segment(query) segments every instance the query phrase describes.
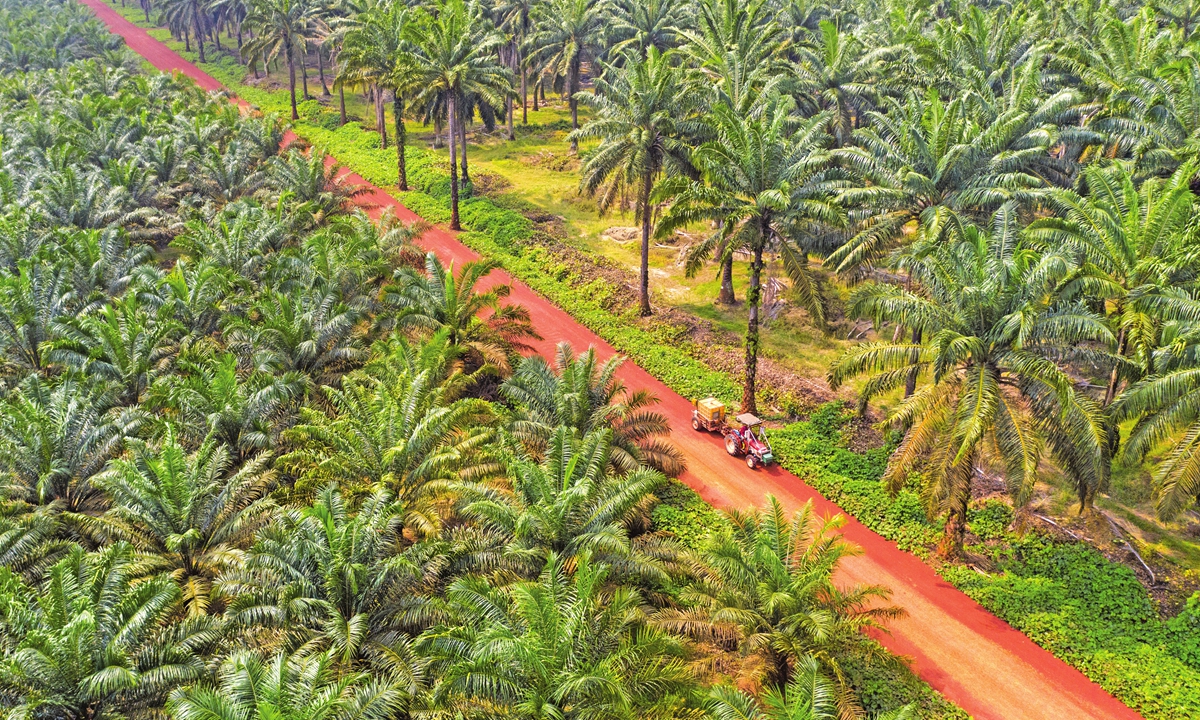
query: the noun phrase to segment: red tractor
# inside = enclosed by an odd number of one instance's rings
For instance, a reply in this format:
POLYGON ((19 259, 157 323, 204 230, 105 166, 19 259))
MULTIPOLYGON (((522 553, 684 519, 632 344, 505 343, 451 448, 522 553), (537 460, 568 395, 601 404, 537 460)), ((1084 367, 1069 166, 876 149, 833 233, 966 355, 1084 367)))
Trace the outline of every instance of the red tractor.
POLYGON ((745 456, 747 465, 752 469, 769 464, 774 460, 771 448, 760 419, 749 413, 740 414, 735 418, 736 426, 725 424, 725 405, 712 397, 702 400, 693 402, 692 426, 695 431, 720 431, 724 437, 726 450, 731 456, 745 456))

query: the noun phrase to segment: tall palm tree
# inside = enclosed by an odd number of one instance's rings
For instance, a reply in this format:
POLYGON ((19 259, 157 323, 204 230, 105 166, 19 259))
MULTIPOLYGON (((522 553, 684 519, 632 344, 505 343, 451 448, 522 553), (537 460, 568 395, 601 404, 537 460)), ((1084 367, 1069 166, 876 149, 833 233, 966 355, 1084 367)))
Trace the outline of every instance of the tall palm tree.
POLYGON ((651 314, 649 295, 649 251, 652 220, 651 189, 662 172, 686 172, 690 167, 688 160, 689 149, 684 139, 689 133, 689 99, 681 80, 682 74, 672 54, 661 55, 656 48, 650 46, 644 59, 634 55, 625 56, 621 67, 607 66, 599 79, 594 94, 582 94, 578 100, 596 109, 595 116, 582 128, 568 135, 573 144, 580 140, 601 139, 600 145, 583 166, 580 188, 590 195, 600 191, 599 205, 601 212, 630 193, 636 194, 635 213, 642 230, 641 255, 639 271, 639 312, 643 317, 651 314))
POLYGON ((159 449, 140 442, 134 443, 128 457, 114 460, 94 481, 113 500, 109 512, 85 526, 101 537, 126 541, 149 556, 149 567, 170 577, 181 587, 183 607, 190 616, 208 613, 213 602, 213 582, 223 569, 236 566, 255 532, 270 520, 277 507, 267 494, 275 482, 268 455, 261 455, 234 470, 234 456, 227 447, 208 441, 191 455, 178 443, 170 427, 159 449))
POLYGON ((702 220, 718 224, 718 231, 692 249, 688 268, 693 273, 716 249, 729 258, 737 250, 752 254, 747 301, 749 308, 745 347, 745 365, 742 406, 744 413, 757 411, 757 362, 759 351, 761 284, 765 252, 778 249, 799 300, 818 324, 824 325, 824 304, 814 278, 808 268, 807 250, 820 224, 833 224, 839 221, 823 185, 827 117, 818 114, 792 129, 791 104, 784 98, 775 98, 757 117, 745 117, 723 103, 713 109, 710 120, 716 136, 695 151, 692 158, 703 178, 695 182, 683 177, 665 180, 655 192, 660 197, 673 197, 673 203, 658 225, 657 233, 663 237, 677 228, 702 220))
POLYGON ((950 557, 960 554, 973 478, 983 463, 992 460, 1003 468, 1010 493, 1018 502, 1026 498, 1035 483, 1044 446, 1075 481, 1081 512, 1088 508, 1108 473, 1108 431, 1100 406, 1077 388, 1073 379, 1057 364, 1062 357, 1106 361, 1106 353, 1090 348, 1111 346, 1114 337, 1101 316, 1060 294, 1060 286, 1074 268, 1063 252, 1039 253, 1019 245, 1017 209, 1008 203, 995 214, 992 233, 967 225, 961 241, 950 246, 935 246, 905 266, 921 289, 871 282, 854 293, 852 314, 916 329, 920 342, 882 341, 859 344, 839 356, 828 373, 833 388, 858 375, 869 376, 861 394, 863 402, 907 382, 915 367, 918 383, 916 391, 896 406, 887 419, 906 433, 891 459, 884 479, 896 490, 919 463, 924 470, 931 510, 947 514, 942 552, 950 557))
POLYGON ((498 27, 511 37, 514 67, 520 72, 520 96, 522 108, 522 124, 528 124, 527 93, 529 70, 527 41, 533 29, 538 5, 542 0, 498 0, 495 9, 498 27))
POLYGON ((543 357, 535 355, 524 359, 500 389, 501 395, 516 406, 516 414, 511 427, 512 432, 535 454, 541 454, 557 426, 569 426, 583 435, 606 428, 612 432, 610 460, 615 472, 630 473, 641 465, 648 465, 670 476, 678 476, 684 469, 683 455, 669 441, 670 426, 665 416, 649 409, 658 400, 646 390, 631 391, 615 376, 624 359, 617 355, 601 364, 593 347, 577 355, 569 342, 557 344, 553 368, 543 357))
POLYGON ((78 546, 51 569, 43 589, 28 587, 6 569, 0 570, 0 613, 11 640, 5 643, 4 662, 0 667, 0 685, 8 716, 72 718, 151 716, 171 688, 207 677, 202 653, 214 648, 220 635, 216 623, 208 618, 179 622, 175 616, 181 591, 167 575, 146 576, 139 568, 134 548, 121 542, 91 555, 78 546))
POLYGON ((836 530, 844 522, 840 515, 822 520, 808 502, 790 518, 778 500, 771 496, 762 510, 724 512, 729 525, 715 530, 711 543, 702 554, 701 578, 680 592, 687 608, 661 610, 655 619, 659 625, 703 639, 736 638, 735 661, 739 678, 757 685, 785 687, 813 661, 842 685, 838 698, 844 704, 850 703, 837 657, 848 646, 866 647, 862 632, 900 614, 899 609, 880 604, 891 592, 882 586, 862 585, 841 589, 832 579, 840 559, 857 552, 836 530))
POLYGON ((217 686, 197 685, 178 688, 171 693, 167 708, 173 720, 202 720, 215 717, 236 718, 253 720, 389 720, 405 710, 411 698, 384 678, 376 679, 365 673, 340 673, 330 654, 296 655, 277 654, 265 662, 251 650, 238 650, 220 665, 217 686))
POLYGON ((480 576, 457 579, 446 592, 448 610, 457 622, 432 628, 418 643, 430 655, 439 680, 432 689, 432 702, 472 717, 477 711, 499 712, 506 717, 529 719, 554 717, 566 720, 670 717, 676 694, 686 685, 687 673, 681 659, 682 647, 677 639, 646 625, 640 594, 626 587, 613 588, 606 582, 609 570, 583 554, 570 573, 564 560, 551 554, 537 580, 494 589, 480 576))
POLYGON ((372 5, 342 38, 340 60, 342 69, 340 78, 352 82, 369 84, 378 89, 392 90, 398 173, 398 189, 408 191, 405 155, 406 135, 404 122, 406 98, 418 88, 418 68, 408 49, 409 26, 414 22, 414 11, 401 1, 372 5))
MULTIPOLYGON (((571 115, 572 130, 579 130, 577 95, 584 63, 593 60, 598 52, 606 19, 606 6, 603 0, 548 0, 540 8, 534 33, 528 39, 531 57, 540 67, 554 75, 566 78, 566 92, 571 115)), ((572 151, 577 149, 577 140, 571 140, 572 151)))
POLYGON ((206 62, 204 44, 207 22, 205 4, 198 0, 162 0, 162 11, 168 25, 175 33, 186 36, 190 30, 194 32, 200 63, 206 62))
MULTIPOLYGON (((436 15, 427 15, 410 26, 408 35, 417 72, 418 83, 428 102, 440 97, 445 103, 450 140, 451 210, 450 228, 459 231, 459 185, 455 143, 460 134, 459 125, 462 121, 463 101, 466 96, 475 95, 498 107, 511 90, 510 72, 497 61, 495 52, 504 39, 486 24, 477 0, 443 0, 436 5, 436 15)), ((463 149, 465 153, 465 133, 463 149)))
POLYGON ((1188 231, 1196 203, 1189 185, 1196 172, 1197 162, 1189 162, 1178 169, 1167 182, 1152 178, 1137 188, 1133 175, 1122 163, 1108 167, 1092 164, 1083 169, 1081 183, 1086 189, 1086 196, 1071 190, 1057 190, 1051 196, 1051 205, 1060 216, 1036 220, 1026 229, 1026 236, 1041 247, 1068 249, 1078 254, 1091 271, 1077 282, 1088 287, 1079 291, 1086 296, 1105 300, 1107 317, 1117 336, 1116 356, 1129 361, 1115 363, 1109 378, 1103 403, 1106 407, 1115 399, 1122 376, 1132 379, 1149 372, 1154 349, 1158 347, 1164 306, 1172 303, 1171 294, 1195 285, 1200 267, 1193 251, 1194 239, 1188 231))
POLYGON ((296 61, 303 63, 311 40, 326 31, 327 27, 322 17, 321 5, 310 0, 251 0, 244 24, 256 36, 242 47, 243 56, 262 59, 266 64, 282 54, 288 66, 291 109, 292 120, 299 119, 296 100, 296 61))

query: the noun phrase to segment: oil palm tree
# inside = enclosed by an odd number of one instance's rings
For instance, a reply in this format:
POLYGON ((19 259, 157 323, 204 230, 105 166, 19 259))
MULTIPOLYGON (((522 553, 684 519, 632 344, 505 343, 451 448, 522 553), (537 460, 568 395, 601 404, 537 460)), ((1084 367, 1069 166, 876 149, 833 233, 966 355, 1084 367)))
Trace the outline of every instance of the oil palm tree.
POLYGON ((134 441, 127 457, 114 460, 93 482, 113 500, 106 515, 85 525, 96 535, 128 542, 139 551, 147 553, 151 570, 167 574, 181 587, 183 607, 189 616, 208 613, 213 601, 213 582, 223 569, 236 566, 257 530, 270 521, 277 507, 267 494, 274 483, 274 473, 269 469, 270 457, 263 454, 235 469, 231 450, 210 440, 190 454, 179 444, 171 428, 158 448, 134 441))
POLYGON ((377 370, 374 375, 354 374, 345 378, 339 388, 325 388, 330 413, 303 407, 299 424, 283 433, 290 450, 279 458, 278 465, 296 474, 301 491, 315 489, 335 478, 346 488, 361 491, 378 483, 394 492, 410 514, 408 521, 416 532, 432 532, 438 525, 437 517, 430 513, 428 489, 455 476, 473 477, 496 471, 486 446, 493 432, 486 427, 493 415, 488 403, 473 399, 455 399, 456 383, 445 377, 441 360, 435 364, 425 361, 415 366, 377 370))
POLYGON ((122 451, 125 439, 138 429, 137 417, 109 412, 114 403, 112 390, 70 378, 52 387, 34 377, 6 398, 0 416, 0 464, 4 499, 34 506, 48 506, 71 513, 98 513, 107 506, 107 498, 92 481, 108 462, 122 451))
POLYGON ((582 719, 665 718, 687 678, 679 640, 646 625, 641 598, 634 589, 607 584, 609 569, 581 555, 570 573, 564 560, 551 554, 537 579, 495 589, 477 575, 456 580, 446 592, 448 610, 458 622, 431 628, 418 643, 431 657, 438 681, 432 689, 432 702, 472 716, 476 710, 500 711, 505 717, 582 719))
POLYGON ((408 38, 416 68, 416 81, 430 105, 437 99, 444 100, 450 138, 451 214, 450 225, 453 230, 461 229, 459 219, 459 188, 455 139, 461 136, 465 144, 465 134, 460 131, 464 98, 473 95, 495 106, 500 106, 511 92, 511 73, 497 61, 497 50, 504 38, 485 22, 479 4, 474 0, 443 0, 435 6, 437 12, 409 25, 408 38))
POLYGON ((757 362, 759 351, 761 285, 765 252, 778 249, 799 300, 818 324, 824 325, 824 304, 815 280, 808 268, 807 250, 821 224, 837 224, 838 215, 827 199, 823 173, 826 166, 826 116, 817 115, 792 128, 791 105, 787 98, 774 98, 759 116, 744 117, 725 104, 713 108, 711 123, 716 136, 695 151, 692 158, 703 178, 694 182, 683 176, 661 182, 655 196, 674 199, 655 231, 662 237, 679 228, 702 220, 718 224, 718 230, 690 251, 688 270, 696 273, 704 259, 718 250, 728 258, 738 250, 752 255, 747 300, 749 308, 745 347, 745 365, 742 406, 744 413, 757 411, 757 362))
POLYGON ((303 63, 311 40, 327 30, 322 14, 321 4, 307 0, 251 0, 243 25, 256 36, 242 47, 242 53, 245 57, 262 59, 264 63, 274 60, 282 54, 288 67, 291 117, 294 121, 299 118, 296 101, 296 61, 303 63))
POLYGON ((645 464, 671 476, 678 476, 684 469, 683 455, 669 441, 670 426, 665 416, 649 409, 658 400, 646 390, 631 391, 615 376, 624 359, 616 355, 601 364, 593 347, 577 355, 570 343, 562 342, 557 345, 553 367, 541 355, 525 358, 500 388, 501 395, 517 408, 510 430, 533 454, 540 454, 558 426, 572 427, 582 435, 605 428, 613 432, 609 457, 614 470, 619 473, 628 473, 645 464))
POLYGON ((406 139, 404 119, 406 108, 406 98, 417 90, 419 77, 416 64, 408 48, 409 26, 414 22, 414 11, 401 1, 372 5, 343 37, 341 43, 340 62, 342 70, 338 81, 367 84, 379 89, 391 90, 393 94, 393 112, 397 158, 398 189, 408 191, 405 151, 406 139))
POLYGON ((1044 248, 1063 248, 1078 253, 1090 271, 1077 282, 1089 286, 1085 296, 1104 299, 1108 319, 1117 335, 1116 356, 1129 361, 1115 363, 1109 378, 1103 404, 1108 406, 1116 396, 1122 376, 1132 380, 1151 371, 1152 353, 1158 347, 1165 306, 1171 304, 1174 292, 1195 285, 1198 269, 1189 228, 1195 205, 1189 185, 1198 167, 1193 161, 1180 167, 1169 180, 1150 179, 1138 187, 1131 172, 1122 163, 1108 167, 1092 164, 1083 169, 1081 180, 1086 196, 1071 190, 1055 190, 1050 201, 1058 216, 1036 220, 1025 231, 1030 241, 1044 248))
POLYGON ((884 479, 897 491, 917 465, 923 468, 930 511, 947 514, 942 552, 950 557, 960 554, 973 478, 985 462, 1002 467, 1011 495, 1019 502, 1027 497, 1035 482, 1045 447, 1075 482, 1081 512, 1087 508, 1108 474, 1108 429, 1099 404, 1082 392, 1058 363, 1063 357, 1107 362, 1107 352, 1091 349, 1111 347, 1113 335, 1101 316, 1059 293, 1062 282, 1076 270, 1067 253, 1051 251, 1043 254, 1019 245, 1017 209, 1008 203, 996 213, 991 232, 967 225, 961 243, 930 250, 906 265, 921 290, 873 282, 856 291, 851 306, 853 315, 915 328, 920 342, 880 341, 860 344, 837 358, 828 374, 834 388, 855 376, 869 377, 861 395, 864 402, 907 382, 915 367, 918 388, 889 414, 888 421, 906 433, 891 459, 884 479))
POLYGON ((578 101, 595 108, 595 114, 586 125, 569 135, 573 145, 580 140, 599 139, 601 145, 585 160, 580 183, 581 190, 590 195, 599 192, 598 206, 602 212, 631 193, 635 196, 635 215, 642 228, 641 256, 639 270, 639 312, 643 317, 651 314, 649 295, 649 252, 652 220, 651 191, 656 180, 664 172, 685 173, 690 167, 688 160, 689 148, 684 139, 693 131, 686 119, 691 110, 679 67, 670 53, 662 55, 652 46, 644 57, 626 56, 621 67, 607 66, 597 82, 595 94, 580 94, 578 101))
MULTIPOLYGON (((584 63, 596 59, 607 17, 605 2, 601 0, 547 0, 539 9, 534 31, 527 40, 531 59, 546 72, 566 79, 566 92, 571 115, 571 130, 579 130, 577 95, 584 63)), ((577 141, 572 140, 572 150, 577 150, 577 141)))
POLYGON ((528 312, 523 306, 503 303, 512 290, 509 285, 494 285, 486 291, 480 291, 477 286, 496 266, 496 262, 484 260, 465 263, 456 275, 453 265, 445 266, 435 254, 431 252, 426 254, 424 273, 410 267, 402 267, 396 271, 393 283, 384 289, 385 301, 396 310, 395 326, 436 333, 444 330, 451 345, 461 348, 472 355, 473 371, 486 363, 506 371, 510 366, 510 357, 519 352, 529 350, 528 340, 541 338, 533 329, 528 312))
POLYGON ((18 376, 46 371, 49 362, 45 354, 47 342, 53 339, 53 324, 71 313, 72 307, 66 268, 30 258, 21 262, 17 272, 0 274, 0 350, 3 354, 3 375, 18 376))
POLYGON ((237 627, 263 629, 279 640, 281 652, 326 652, 342 672, 372 672, 404 680, 414 691, 423 681, 422 663, 411 654, 409 631, 425 622, 425 603, 418 593, 427 589, 429 579, 418 559, 405 552, 409 543, 403 536, 405 509, 392 492, 380 486, 373 487, 358 504, 348 503, 334 484, 323 487, 311 504, 286 510, 273 524, 262 530, 243 562, 222 576, 219 590, 232 598, 226 614, 237 627))
POLYGON ((808 502, 790 517, 778 500, 771 496, 762 510, 724 512, 729 524, 715 530, 710 545, 703 553, 699 579, 680 592, 687 608, 660 610, 655 623, 700 639, 735 638, 734 660, 739 678, 757 686, 786 687, 812 662, 839 683, 837 698, 844 706, 850 702, 838 657, 848 644, 866 649, 863 629, 880 627, 882 622, 900 614, 899 609, 880 604, 891 593, 881 586, 865 585, 841 588, 832 579, 840 559, 859 552, 836 532, 843 522, 841 516, 821 519, 808 502))
POLYGON ((217 674, 218 682, 215 687, 199 684, 178 688, 171 693, 167 708, 173 720, 199 720, 216 717, 258 720, 389 720, 405 710, 411 698, 383 678, 374 678, 364 673, 341 673, 330 654, 277 654, 265 661, 251 650, 238 650, 222 663, 217 674))
POLYGON ((44 588, 27 587, 6 569, 1 570, 0 600, 6 632, 12 633, 0 671, 0 685, 9 716, 74 718, 151 717, 172 687, 201 680, 207 675, 202 653, 215 647, 219 634, 216 622, 206 618, 180 622, 175 617, 181 591, 167 575, 146 576, 140 570, 133 547, 120 542, 92 555, 77 547, 50 570, 44 588))
MULTIPOLYGON (((838 720, 844 716, 838 702, 841 691, 834 682, 824 675, 818 662, 809 656, 798 660, 791 679, 785 687, 770 687, 762 693, 761 700, 748 693, 726 685, 714 687, 709 695, 709 711, 715 720, 838 720)), ((913 706, 906 706, 888 713, 872 716, 873 720, 909 720, 916 717, 913 706)))
POLYGON ((656 471, 640 467, 619 476, 611 472, 612 432, 600 429, 581 436, 571 427, 559 426, 549 438, 543 459, 538 463, 527 457, 508 463, 512 489, 478 485, 462 489, 463 513, 499 535, 509 561, 517 572, 529 578, 537 574, 553 554, 572 567, 585 552, 593 564, 610 568, 614 580, 625 581, 637 580, 658 584, 670 580, 663 563, 629 537, 629 528, 638 515, 647 513, 655 491, 666 483, 666 478, 656 471))

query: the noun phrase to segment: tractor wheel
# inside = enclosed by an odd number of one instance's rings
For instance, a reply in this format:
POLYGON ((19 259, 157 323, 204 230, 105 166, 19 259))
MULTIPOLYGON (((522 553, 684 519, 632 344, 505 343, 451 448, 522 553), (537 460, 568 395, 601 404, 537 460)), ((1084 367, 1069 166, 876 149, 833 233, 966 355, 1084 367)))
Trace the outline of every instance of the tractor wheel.
POLYGON ((739 449, 739 445, 736 439, 733 435, 730 435, 725 438, 725 447, 729 455, 736 456, 740 454, 739 449))
POLYGON ((691 424, 694 431, 701 431, 702 427, 698 416, 693 415, 691 424))
POLYGON ((746 461, 749 468, 753 470, 757 468, 757 463, 756 458, 752 455, 748 455, 746 461))

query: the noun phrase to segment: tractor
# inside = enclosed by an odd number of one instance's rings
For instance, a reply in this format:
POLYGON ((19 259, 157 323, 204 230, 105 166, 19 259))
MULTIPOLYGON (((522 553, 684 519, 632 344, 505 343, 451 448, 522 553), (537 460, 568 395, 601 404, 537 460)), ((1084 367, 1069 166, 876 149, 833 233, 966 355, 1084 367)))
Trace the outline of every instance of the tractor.
POLYGON ((723 435, 727 452, 732 456, 745 456, 748 467, 752 469, 770 464, 774 460, 771 447, 760 419, 749 413, 738 414, 735 418, 736 426, 731 426, 726 423, 726 409, 724 403, 714 398, 693 401, 692 426, 695 431, 719 432, 723 435))

